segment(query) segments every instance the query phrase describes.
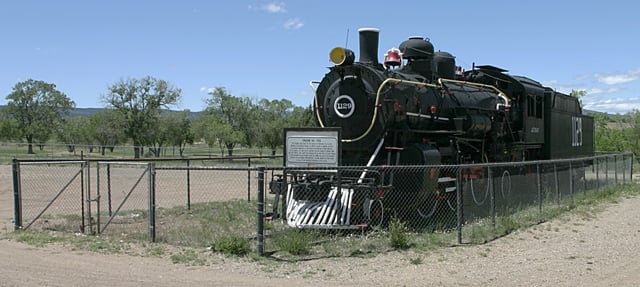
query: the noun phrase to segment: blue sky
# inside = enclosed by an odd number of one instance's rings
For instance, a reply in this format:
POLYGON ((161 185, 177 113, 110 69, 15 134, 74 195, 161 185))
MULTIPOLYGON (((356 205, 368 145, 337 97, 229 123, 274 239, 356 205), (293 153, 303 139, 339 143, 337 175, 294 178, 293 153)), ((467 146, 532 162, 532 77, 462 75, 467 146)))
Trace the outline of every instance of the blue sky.
POLYGON ((636 1, 565 1, 549 0, 527 1, 427 1, 423 0, 389 1, 286 0, 282 1, 215 1, 193 0, 171 1, 116 0, 112 1, 47 1, 24 0, 0 2, 0 104, 6 104, 6 97, 16 83, 29 79, 41 80, 53 83, 80 107, 105 107, 100 97, 108 92, 108 86, 122 79, 150 76, 165 80, 182 90, 182 101, 173 109, 204 110, 208 89, 223 86, 234 96, 274 99, 288 99, 300 107, 312 104, 312 91, 308 82, 321 79, 329 67, 328 54, 333 47, 346 46, 358 53, 358 27, 375 27, 380 29, 379 59, 388 48, 396 47, 410 35, 429 37, 436 50, 451 52, 463 69, 470 69, 472 64, 500 66, 512 74, 526 76, 562 92, 585 89, 587 96, 582 100, 587 109, 615 113, 623 113, 640 108, 640 3, 636 1))

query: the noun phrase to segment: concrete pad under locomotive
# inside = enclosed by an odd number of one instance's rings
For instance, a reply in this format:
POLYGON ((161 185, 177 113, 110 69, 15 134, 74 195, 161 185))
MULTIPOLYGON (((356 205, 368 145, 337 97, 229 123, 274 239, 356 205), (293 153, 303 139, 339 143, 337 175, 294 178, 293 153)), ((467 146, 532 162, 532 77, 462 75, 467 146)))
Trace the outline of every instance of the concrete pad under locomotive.
POLYGON ((353 228, 383 224, 390 215, 406 218, 428 219, 441 209, 452 209, 452 204, 457 202, 457 188, 470 188, 476 205, 486 197, 484 182, 498 178, 502 193, 511 192, 517 175, 527 172, 515 167, 503 170, 491 177, 483 168, 446 168, 460 164, 527 161, 592 156, 594 150, 593 117, 583 115, 578 99, 554 90, 526 77, 509 75, 506 70, 491 66, 475 66, 467 72, 455 65, 455 58, 447 52, 434 52, 434 48, 427 38, 412 37, 385 53, 383 63, 378 62, 378 28, 361 28, 360 33, 360 58, 357 62, 353 51, 339 47, 330 51, 330 60, 334 65, 320 82, 311 83, 315 90, 314 105, 316 122, 322 128, 339 128, 341 132, 340 160, 342 166, 363 167, 359 169, 337 169, 333 174, 305 172, 285 175, 284 185, 275 189, 284 197, 287 224, 298 227, 353 228))

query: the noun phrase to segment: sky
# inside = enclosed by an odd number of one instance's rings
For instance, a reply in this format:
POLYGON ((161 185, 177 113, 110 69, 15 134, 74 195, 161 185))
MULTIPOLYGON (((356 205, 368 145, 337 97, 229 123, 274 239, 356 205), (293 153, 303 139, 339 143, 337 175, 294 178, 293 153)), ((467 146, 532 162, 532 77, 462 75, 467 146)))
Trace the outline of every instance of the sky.
POLYGON ((181 101, 171 109, 201 111, 206 107, 207 92, 216 87, 223 87, 233 96, 261 99, 287 99, 297 106, 310 106, 313 101, 313 90, 308 83, 321 80, 328 71, 330 50, 336 46, 346 47, 359 54, 358 29, 364 27, 380 28, 379 60, 388 48, 396 47, 410 36, 428 37, 437 51, 446 51, 456 56, 456 64, 468 71, 474 65, 493 65, 508 70, 510 74, 528 77, 563 93, 584 89, 587 95, 582 98, 585 109, 620 114, 640 109, 640 1, 543 0, 531 1, 468 0, 440 1, 417 0, 393 1, 287 0, 283 1, 129 0, 94 1, 88 0, 24 0, 0 2, 0 106, 7 103, 6 97, 17 83, 31 79, 52 83, 81 108, 99 108, 107 106, 103 100, 109 86, 121 80, 142 78, 148 76, 163 80, 182 91, 181 101))

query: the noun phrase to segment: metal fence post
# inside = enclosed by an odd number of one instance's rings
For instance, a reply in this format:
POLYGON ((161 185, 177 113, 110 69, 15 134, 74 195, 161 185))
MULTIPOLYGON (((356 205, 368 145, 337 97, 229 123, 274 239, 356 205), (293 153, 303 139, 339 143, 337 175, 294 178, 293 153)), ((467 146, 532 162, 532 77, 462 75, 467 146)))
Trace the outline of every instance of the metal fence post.
POLYGON ((618 166, 617 155, 614 155, 614 182, 616 186, 618 183, 618 166))
POLYGON ((462 189, 462 177, 461 170, 458 166, 457 174, 456 187, 456 191, 457 195, 456 198, 456 202, 457 208, 456 206, 457 222, 457 229, 458 235, 457 233, 458 244, 462 244, 462 232, 463 216, 463 212, 462 189))
POLYGON ((491 202, 490 203, 490 211, 492 219, 492 224, 494 229, 496 226, 496 222, 495 201, 495 196, 493 180, 492 173, 490 166, 487 166, 487 174, 489 182, 488 181, 489 186, 490 198, 491 202))
POLYGON ((19 163, 17 159, 13 159, 12 162, 13 189, 14 193, 14 230, 18 230, 22 228, 22 200, 21 196, 20 173, 20 167, 19 163))
POLYGON ((597 158, 593 161, 595 162, 596 180, 596 191, 599 191, 599 184, 600 186, 599 179, 599 158, 597 158))
POLYGON ((107 194, 108 208, 108 212, 110 218, 112 215, 112 202, 111 183, 111 163, 106 163, 107 183, 107 194))
POLYGON ((569 190, 571 197, 572 204, 574 201, 574 178, 575 178, 572 165, 572 163, 570 160, 569 165, 569 190))
POLYGON ((605 186, 608 186, 609 185, 608 178, 609 168, 608 164, 608 160, 609 156, 607 155, 605 158, 605 186))
POLYGON ((587 165, 586 161, 582 161, 581 163, 582 171, 582 176, 583 190, 583 194, 586 195, 587 193, 587 177, 586 175, 587 165))
POLYGON ((539 209, 540 212, 542 212, 542 200, 541 183, 540 164, 539 162, 538 164, 537 162, 536 167, 537 183, 536 181, 538 195, 539 209))
POLYGON ((156 231, 155 227, 156 223, 155 212, 155 177, 156 173, 155 168, 155 163, 151 162, 153 163, 148 163, 149 179, 149 235, 151 243, 156 241, 156 231))
POLYGON ((247 160, 248 164, 247 175, 247 202, 250 202, 251 200, 251 161, 251 157, 248 157, 247 160))
POLYGON ((101 216, 100 211, 100 198, 101 200, 100 193, 100 162, 97 162, 96 165, 96 233, 100 234, 101 233, 100 226, 100 220, 101 216))
POLYGON ((622 179, 624 185, 626 182, 626 163, 625 154, 622 154, 622 179))
POLYGON ((284 190, 281 190, 282 203, 281 204, 281 213, 282 223, 286 222, 288 214, 287 213, 287 209, 288 201, 287 203, 288 190, 289 182, 288 184, 287 173, 287 169, 285 168, 281 171, 283 172, 282 185, 284 190))
POLYGON ((561 198, 561 194, 559 190, 558 176, 557 167, 556 163, 554 161, 554 179, 555 189, 556 195, 555 193, 557 204, 560 204, 561 198))
POLYGON ((191 201, 190 178, 190 161, 188 158, 186 162, 187 168, 186 170, 187 174, 187 209, 190 210, 191 201))
POLYGON ((85 162, 84 162, 80 164, 80 190, 81 212, 81 232, 85 234, 87 234, 86 227, 86 223, 88 218, 90 221, 90 212, 88 217, 85 214, 86 209, 85 208, 86 201, 89 199, 85 199, 85 162))
POLYGON ((256 244, 257 252, 260 256, 264 254, 264 174, 265 170, 263 166, 258 169, 258 177, 257 212, 257 240, 256 244))
POLYGON ((629 182, 630 180, 633 184, 633 154, 631 154, 631 159, 629 161, 630 165, 629 166, 629 182))
POLYGON ((91 201, 92 203, 90 184, 91 186, 90 173, 90 161, 85 161, 86 162, 82 163, 83 166, 83 170, 86 170, 86 182, 81 182, 83 187, 86 183, 86 207, 87 221, 88 229, 87 234, 93 234, 93 219, 91 211, 91 201))

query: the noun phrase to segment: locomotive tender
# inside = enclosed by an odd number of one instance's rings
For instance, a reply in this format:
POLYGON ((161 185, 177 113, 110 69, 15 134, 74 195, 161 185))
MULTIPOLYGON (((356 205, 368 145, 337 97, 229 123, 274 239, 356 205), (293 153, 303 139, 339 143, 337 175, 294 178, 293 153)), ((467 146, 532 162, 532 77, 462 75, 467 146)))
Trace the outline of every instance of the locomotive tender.
MULTIPOLYGON (((447 165, 477 163, 539 160, 591 156, 594 149, 594 126, 592 117, 583 115, 578 99, 554 90, 526 77, 509 75, 506 70, 491 66, 475 66, 469 71, 462 71, 451 54, 435 50, 427 38, 412 37, 386 52, 382 62, 378 61, 379 30, 374 28, 359 28, 360 40, 359 61, 355 61, 355 52, 338 46, 330 52, 330 61, 334 65, 319 83, 312 84, 315 89, 314 107, 317 122, 320 127, 340 127, 342 140, 341 162, 343 166, 447 165)), ((287 220, 291 226, 352 226, 362 224, 373 225, 374 212, 379 218, 386 207, 402 208, 389 202, 390 198, 408 197, 419 204, 432 194, 446 192, 437 188, 444 185, 425 180, 406 180, 404 185, 397 184, 384 190, 387 195, 379 191, 385 184, 379 180, 365 181, 367 175, 363 173, 350 188, 348 184, 332 184, 332 177, 307 175, 290 181, 287 196, 287 220), (320 214, 330 214, 329 209, 335 212, 333 219, 320 214)), ((451 181, 455 175, 438 174, 433 181, 444 182, 451 181)), ((405 212, 420 212, 419 208, 410 207, 405 212)), ((408 173, 403 176, 425 178, 413 173, 408 173)), ((402 180, 403 174, 396 174, 396 182, 402 180)))

